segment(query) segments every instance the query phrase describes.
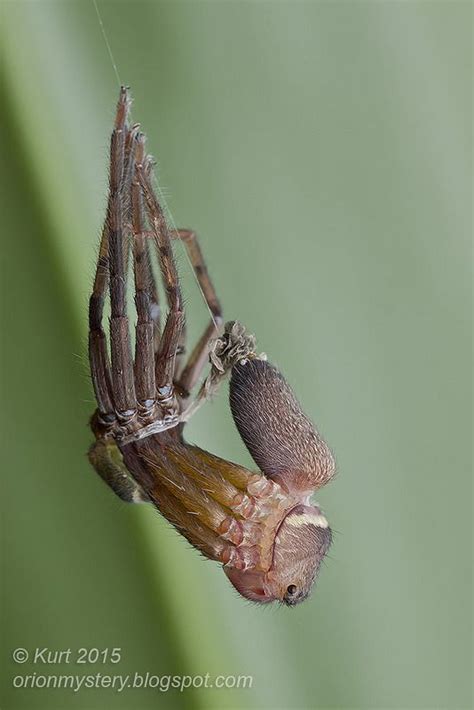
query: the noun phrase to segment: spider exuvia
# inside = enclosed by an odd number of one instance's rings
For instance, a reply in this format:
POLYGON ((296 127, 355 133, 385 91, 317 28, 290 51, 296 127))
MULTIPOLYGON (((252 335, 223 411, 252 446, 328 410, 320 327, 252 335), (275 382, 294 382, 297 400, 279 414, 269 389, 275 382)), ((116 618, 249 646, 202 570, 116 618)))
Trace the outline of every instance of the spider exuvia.
POLYGON ((138 125, 129 125, 129 91, 121 87, 110 150, 109 196, 89 312, 89 357, 97 407, 90 424, 96 438, 88 457, 101 477, 123 501, 152 503, 201 554, 222 564, 227 577, 242 596, 257 602, 281 601, 291 606, 307 598, 331 540, 331 530, 320 508, 309 501, 313 492, 328 482, 335 472, 332 454, 302 410, 288 384, 278 370, 255 352, 255 339, 237 322, 227 323, 221 334, 222 312, 194 232, 169 228, 152 183, 153 160, 145 151, 145 138, 138 125), (255 473, 185 442, 183 426, 200 404, 208 399, 230 372, 230 408, 239 433, 260 470, 255 473), (183 240, 212 318, 188 358, 184 361, 186 337, 184 306, 172 246, 173 239, 183 240), (132 349, 127 306, 126 282, 130 261, 133 265, 136 317, 134 355, 132 349), (168 306, 166 320, 161 324, 158 292, 150 250, 155 249, 168 306), (110 295, 110 327, 109 344, 102 324, 106 294, 110 295), (211 368, 197 392, 192 394, 207 363, 211 368))

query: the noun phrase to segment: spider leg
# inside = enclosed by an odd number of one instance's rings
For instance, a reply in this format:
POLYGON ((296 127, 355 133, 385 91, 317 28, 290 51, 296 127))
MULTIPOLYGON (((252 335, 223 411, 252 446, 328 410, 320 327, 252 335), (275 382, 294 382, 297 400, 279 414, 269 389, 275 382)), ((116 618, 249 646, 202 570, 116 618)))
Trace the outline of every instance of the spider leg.
POLYGON ((144 196, 150 225, 157 248, 161 272, 165 288, 169 310, 156 359, 155 373, 156 387, 158 398, 164 407, 174 402, 174 377, 176 357, 181 340, 181 336, 184 324, 184 312, 182 296, 175 262, 173 257, 170 233, 162 209, 154 192, 151 182, 152 159, 147 155, 142 163, 137 163, 136 174, 144 196))
POLYGON ((143 490, 131 476, 123 461, 122 456, 119 449, 113 440, 109 439, 98 439, 91 447, 88 453, 88 458, 94 468, 103 480, 114 492, 121 500, 131 503, 150 502, 143 490))
POLYGON ((107 349, 106 337, 102 324, 105 296, 108 283, 108 229, 104 227, 102 234, 98 260, 92 293, 89 302, 89 356, 91 367, 92 380, 98 406, 99 413, 102 420, 109 423, 115 419, 114 410, 111 393, 112 387, 110 371, 110 366, 107 349))
POLYGON ((149 274, 148 278, 150 285, 151 307, 151 314, 154 325, 154 352, 157 353, 159 349, 161 337, 161 326, 160 322, 161 310, 158 290, 156 281, 154 276, 150 253, 149 241, 146 237, 145 241, 146 263, 146 268, 149 274))
POLYGON ((110 281, 109 285, 111 306, 110 329, 112 376, 114 407, 120 420, 130 421, 136 415, 136 401, 133 364, 128 319, 126 312, 126 265, 128 249, 125 241, 124 218, 124 195, 130 188, 124 181, 131 178, 131 170, 127 176, 125 157, 126 129, 126 119, 130 101, 126 89, 122 87, 118 104, 116 121, 111 140, 110 183, 110 199, 107 217, 108 229, 110 281))
MULTIPOLYGON (((160 340, 159 321, 159 311, 157 289, 152 270, 146 234, 143 195, 136 175, 134 175, 131 187, 131 198, 135 295, 135 300, 137 315, 135 361, 135 383, 137 399, 141 415, 147 417, 152 414, 156 399, 155 356, 156 343, 160 340)), ((144 149, 145 137, 141 133, 137 140, 135 150, 136 164, 142 164, 144 159, 144 149)))
POLYGON ((222 319, 222 310, 213 284, 208 272, 202 253, 196 233, 187 229, 180 229, 173 233, 173 237, 181 239, 184 243, 201 290, 211 314, 211 319, 195 346, 188 360, 178 378, 178 387, 186 393, 189 393, 196 383, 207 361, 209 353, 209 341, 218 334, 222 319))
POLYGON ((139 485, 151 501, 180 532, 196 547, 209 557, 235 569, 265 568, 270 564, 273 546, 274 532, 286 509, 294 504, 277 485, 260 474, 256 474, 195 447, 191 447, 175 439, 169 434, 162 434, 159 444, 151 438, 135 442, 121 448, 123 460, 139 485))
MULTIPOLYGON (((109 247, 112 214, 117 211, 116 204, 120 199, 118 192, 117 168, 116 164, 117 160, 116 140, 112 139, 110 154, 110 171, 109 190, 106 219, 102 232, 98 259, 94 281, 93 289, 89 302, 89 355, 91 363, 91 374, 100 416, 103 423, 111 423, 115 418, 112 390, 112 378, 105 334, 102 324, 105 299, 109 282, 109 266, 110 262, 109 247)), ((126 90, 122 89, 117 107, 114 135, 118 129, 122 134, 126 129, 125 123, 128 99, 126 90)), ((127 133, 127 155, 130 155, 130 133, 127 133)), ((123 143, 123 135, 119 143, 123 143)))

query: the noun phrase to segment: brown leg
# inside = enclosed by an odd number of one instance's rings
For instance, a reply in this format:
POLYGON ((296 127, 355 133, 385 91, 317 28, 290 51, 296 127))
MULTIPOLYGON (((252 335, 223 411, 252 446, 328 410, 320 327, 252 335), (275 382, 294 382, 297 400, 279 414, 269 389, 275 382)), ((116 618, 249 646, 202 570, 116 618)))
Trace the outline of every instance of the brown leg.
POLYGON ((195 346, 185 366, 178 379, 179 388, 189 393, 196 383, 207 360, 209 352, 209 341, 218 334, 222 320, 222 310, 214 287, 207 270, 199 244, 196 233, 190 230, 182 229, 173 232, 173 237, 181 239, 184 243, 201 290, 211 314, 211 319, 205 330, 195 346))
MULTIPOLYGON (((114 135, 110 151, 110 172, 109 191, 106 220, 103 228, 93 289, 89 303, 89 351, 93 384, 98 404, 98 410, 103 423, 110 423, 115 419, 114 404, 112 393, 112 379, 105 333, 102 324, 105 299, 109 282, 110 270, 110 257, 109 252, 110 232, 114 214, 117 212, 117 205, 120 201, 122 189, 121 177, 116 171, 122 172, 123 168, 117 165, 117 153, 123 153, 124 141, 130 150, 131 132, 127 134, 125 142, 122 134, 127 130, 125 125, 128 98, 126 91, 122 89, 117 107, 114 135), (121 137, 117 141, 117 130, 121 137)), ((118 163, 123 162, 123 157, 120 157, 118 163)))
MULTIPOLYGON (((137 314, 135 360, 134 364, 136 393, 141 416, 148 418, 153 412, 156 397, 155 374, 155 332, 157 325, 153 318, 153 308, 157 306, 157 291, 152 272, 148 249, 147 239, 145 235, 145 222, 142 192, 135 174, 131 186, 131 200, 133 243, 134 275, 135 285, 135 302, 137 314)), ((135 150, 136 164, 142 164, 144 157, 144 137, 141 133, 137 139, 135 150)))
POLYGON ((115 418, 111 393, 112 389, 109 360, 105 333, 102 324, 105 296, 108 283, 108 242, 107 227, 104 227, 102 235, 96 272, 93 289, 89 302, 89 357, 91 365, 92 380, 98 406, 98 410, 103 423, 111 423, 115 418))
POLYGON ((149 502, 149 499, 141 488, 131 476, 123 461, 122 456, 119 449, 114 441, 110 439, 98 439, 92 446, 88 453, 88 457, 92 465, 103 480, 123 501, 132 503, 149 502))
POLYGON ((124 224, 124 202, 123 195, 130 190, 130 185, 125 185, 125 163, 126 119, 129 103, 129 99, 126 89, 122 88, 119 100, 116 122, 111 141, 110 184, 110 209, 107 216, 109 235, 110 300, 111 304, 110 332, 113 394, 115 410, 122 421, 130 420, 136 414, 136 402, 132 354, 131 349, 128 318, 126 314, 126 255, 129 246, 125 243, 124 224))
POLYGON ((184 324, 184 309, 177 271, 173 256, 170 233, 161 207, 155 194, 151 182, 151 173, 152 161, 148 155, 142 163, 137 163, 136 172, 145 200, 150 225, 157 248, 161 272, 166 292, 169 311, 165 326, 162 334, 160 346, 156 359, 156 368, 155 375, 158 398, 163 404, 174 401, 174 389, 173 384, 176 356, 181 339, 181 335, 184 324))
MULTIPOLYGON (((146 266, 150 287, 151 309, 151 315, 154 326, 154 353, 157 353, 160 345, 161 335, 161 327, 160 323, 161 317, 161 311, 159 295, 156 280, 154 276, 150 252, 150 244, 149 239, 145 237, 146 266)), ((143 196, 141 192, 142 206, 143 204, 143 196)))

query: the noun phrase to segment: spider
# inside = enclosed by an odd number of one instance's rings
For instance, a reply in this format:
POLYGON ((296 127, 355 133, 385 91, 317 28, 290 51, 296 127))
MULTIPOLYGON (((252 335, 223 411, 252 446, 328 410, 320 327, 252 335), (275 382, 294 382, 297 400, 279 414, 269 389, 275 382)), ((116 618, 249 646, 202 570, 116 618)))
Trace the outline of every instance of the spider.
POLYGON ((334 473, 333 455, 305 414, 281 373, 255 351, 255 338, 238 322, 228 322, 222 330, 222 312, 194 231, 170 229, 152 183, 153 160, 145 149, 145 138, 138 125, 129 125, 130 90, 121 87, 111 141, 108 204, 89 309, 89 358, 97 407, 90 424, 96 438, 88 457, 101 477, 124 502, 151 503, 204 556, 220 563, 231 583, 244 598, 257 602, 281 601, 291 607, 307 597, 332 539, 330 527, 318 504, 310 504, 311 494, 330 480, 334 473), (253 472, 185 442, 183 427, 202 403, 210 398, 230 372, 230 407, 237 429, 260 471, 253 472), (184 363, 186 336, 184 306, 172 245, 177 238, 183 241, 212 318, 184 363), (136 317, 134 355, 127 311, 127 277, 130 261, 133 265, 136 317), (160 322, 160 305, 152 258, 154 248, 169 309, 163 326, 160 322), (104 305, 108 293, 110 300, 110 331, 108 343, 104 329, 104 305), (193 393, 208 361, 211 368, 197 392, 193 393))

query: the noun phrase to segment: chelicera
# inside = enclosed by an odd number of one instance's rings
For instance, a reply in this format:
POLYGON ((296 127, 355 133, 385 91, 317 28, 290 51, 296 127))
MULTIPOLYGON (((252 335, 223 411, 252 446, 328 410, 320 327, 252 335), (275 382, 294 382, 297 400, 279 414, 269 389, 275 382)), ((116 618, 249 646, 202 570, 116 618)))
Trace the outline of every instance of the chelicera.
POLYGON ((243 597, 258 602, 280 601, 293 606, 307 597, 331 542, 331 530, 319 506, 310 502, 311 495, 334 476, 334 462, 331 452, 305 414, 282 374, 255 350, 255 339, 237 322, 229 322, 222 328, 222 312, 194 231, 170 229, 152 183, 153 162, 145 147, 145 138, 138 125, 129 125, 129 89, 121 88, 110 146, 109 197, 89 311, 89 357, 97 407, 90 424, 96 440, 89 452, 89 459, 106 484, 124 501, 151 504, 203 555, 222 564, 227 577, 243 597), (254 472, 186 443, 183 434, 185 423, 230 374, 230 406, 237 429, 260 471, 254 472), (173 254, 173 240, 183 240, 212 317, 187 359, 185 315, 180 283, 173 254), (127 276, 132 269, 136 315, 134 349, 127 310, 127 276), (156 258, 168 305, 163 324, 154 264, 156 258), (109 338, 104 329, 104 307, 107 295, 110 300, 109 338), (209 371, 199 387, 199 381, 207 365, 209 371))

